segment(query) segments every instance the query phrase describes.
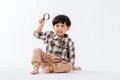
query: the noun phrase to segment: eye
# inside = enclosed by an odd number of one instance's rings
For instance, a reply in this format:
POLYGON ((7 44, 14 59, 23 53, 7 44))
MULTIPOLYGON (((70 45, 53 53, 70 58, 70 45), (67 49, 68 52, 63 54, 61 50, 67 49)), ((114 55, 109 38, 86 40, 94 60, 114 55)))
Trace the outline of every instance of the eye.
POLYGON ((56 27, 59 27, 59 25, 56 25, 56 27))

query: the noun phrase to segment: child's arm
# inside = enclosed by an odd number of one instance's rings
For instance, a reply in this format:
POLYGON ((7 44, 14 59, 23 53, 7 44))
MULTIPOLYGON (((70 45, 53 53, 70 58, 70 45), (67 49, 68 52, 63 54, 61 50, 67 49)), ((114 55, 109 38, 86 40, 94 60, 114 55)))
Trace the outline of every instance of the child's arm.
POLYGON ((38 27, 35 31, 37 32, 41 32, 43 27, 45 23, 45 20, 41 19, 40 18, 39 23, 40 25, 38 27))
POLYGON ((42 30, 45 23, 45 19, 44 21, 43 18, 39 20, 39 25, 36 30, 35 30, 33 34, 35 38, 36 37, 38 39, 44 40, 45 41, 48 37, 46 36, 50 36, 54 34, 52 31, 48 31, 44 32, 42 30))

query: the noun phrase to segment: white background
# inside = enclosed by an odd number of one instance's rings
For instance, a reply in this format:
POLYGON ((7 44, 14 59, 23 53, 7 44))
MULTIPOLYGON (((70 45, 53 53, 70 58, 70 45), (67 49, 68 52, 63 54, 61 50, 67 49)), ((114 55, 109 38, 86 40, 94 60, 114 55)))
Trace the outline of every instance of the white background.
POLYGON ((52 26, 51 22, 54 17, 59 14, 64 14, 70 17, 72 24, 70 31, 68 31, 68 33, 75 43, 76 49, 76 66, 80 66, 83 70, 97 71, 112 72, 120 72, 120 19, 120 1, 118 0, 0 0, 0 67, 1 69, 18 68, 32 68, 31 64, 30 64, 32 53, 34 48, 40 47, 44 49, 44 45, 43 42, 37 39, 33 36, 33 31, 37 28, 38 24, 38 20, 39 20, 45 12, 50 13, 51 17, 49 21, 46 21, 44 29, 44 31, 48 30, 52 30, 52 26))

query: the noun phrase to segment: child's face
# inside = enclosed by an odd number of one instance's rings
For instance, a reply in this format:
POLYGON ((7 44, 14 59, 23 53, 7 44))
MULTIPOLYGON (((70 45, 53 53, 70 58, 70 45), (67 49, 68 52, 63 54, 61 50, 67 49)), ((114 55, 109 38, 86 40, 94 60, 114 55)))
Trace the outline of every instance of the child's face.
POLYGON ((69 30, 70 27, 65 24, 67 23, 62 24, 64 23, 58 23, 54 25, 53 28, 55 30, 56 34, 62 38, 63 38, 66 31, 69 30))

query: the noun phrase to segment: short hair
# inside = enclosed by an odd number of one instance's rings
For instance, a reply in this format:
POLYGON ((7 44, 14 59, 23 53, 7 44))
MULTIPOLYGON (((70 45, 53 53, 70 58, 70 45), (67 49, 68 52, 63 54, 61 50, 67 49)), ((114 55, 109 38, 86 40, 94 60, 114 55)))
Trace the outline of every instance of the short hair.
POLYGON ((71 22, 68 16, 64 15, 57 15, 52 21, 53 26, 58 23, 64 23, 62 24, 66 23, 67 26, 71 26, 71 22))

